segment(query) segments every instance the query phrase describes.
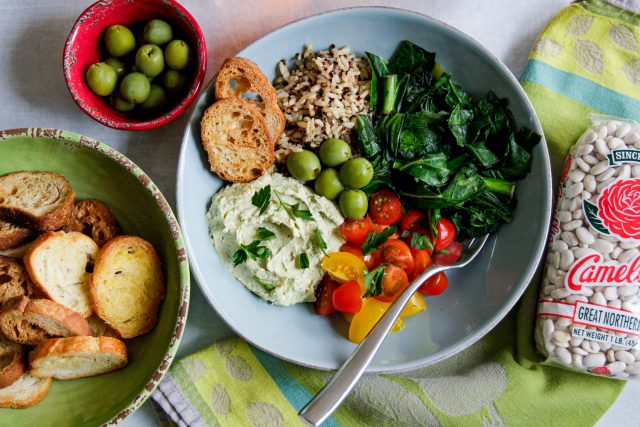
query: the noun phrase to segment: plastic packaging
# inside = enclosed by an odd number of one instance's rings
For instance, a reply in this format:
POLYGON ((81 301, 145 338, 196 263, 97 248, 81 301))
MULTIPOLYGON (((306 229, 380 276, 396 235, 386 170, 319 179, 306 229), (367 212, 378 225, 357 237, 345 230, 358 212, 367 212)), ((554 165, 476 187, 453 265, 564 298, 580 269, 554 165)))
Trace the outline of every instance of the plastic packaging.
POLYGON ((640 124, 608 116, 591 116, 593 125, 583 133, 567 157, 561 179, 557 206, 553 223, 540 294, 535 330, 535 338, 538 350, 546 357, 545 363, 577 371, 619 379, 640 379, 640 124))

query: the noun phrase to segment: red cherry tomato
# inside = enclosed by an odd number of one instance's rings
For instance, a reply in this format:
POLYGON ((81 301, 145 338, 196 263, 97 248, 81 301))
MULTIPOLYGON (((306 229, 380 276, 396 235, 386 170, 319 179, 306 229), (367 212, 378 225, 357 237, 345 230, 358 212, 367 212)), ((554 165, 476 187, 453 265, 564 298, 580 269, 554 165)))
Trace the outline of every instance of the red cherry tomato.
POLYGON ((434 296, 441 294, 445 290, 448 285, 448 279, 444 272, 440 272, 428 279, 422 284, 418 290, 421 294, 434 296))
POLYGON ((349 281, 339 286, 333 293, 332 298, 333 305, 337 311, 345 313, 355 313, 359 312, 362 306, 362 301, 360 285, 357 281, 349 281))
POLYGON ((383 259, 381 250, 377 250, 372 253, 368 255, 364 255, 364 258, 363 258, 368 270, 370 271, 374 269, 379 265, 381 264, 383 259))
POLYGON ((382 252, 383 261, 387 262, 400 268, 408 275, 412 274, 414 267, 414 261, 409 246, 401 240, 393 239, 389 239, 384 245, 382 252))
POLYGON ((447 247, 450 243, 454 241, 456 236, 456 232, 454 224, 446 218, 442 217, 439 221, 437 225, 437 230, 438 234, 436 242, 434 244, 434 251, 438 251, 447 247))
POLYGON ((436 265, 449 265, 453 264, 459 260, 461 256, 463 249, 462 244, 458 243, 460 242, 453 241, 445 248, 440 252, 436 252, 433 257, 433 263, 436 265))
POLYGON ((315 293, 316 295, 316 300, 314 304, 314 309, 316 314, 321 315, 327 315, 337 311, 332 302, 332 297, 333 293, 340 285, 336 282, 327 277, 325 277, 320 283, 317 288, 315 293))
POLYGON ((357 245, 362 245, 366 239, 367 235, 373 228, 373 224, 370 218, 365 217, 357 220, 346 220, 340 225, 339 229, 348 242, 357 245))
POLYGON ((362 252, 360 248, 360 247, 352 245, 353 244, 345 243, 347 244, 343 244, 340 248, 340 252, 345 252, 350 253, 356 256, 362 260, 364 261, 365 260, 362 252))
MULTIPOLYGON (((386 225, 373 223, 373 229, 376 233, 380 233, 391 226, 392 225, 386 225)), ((391 239, 396 239, 400 238, 400 234, 397 230, 388 238, 391 239)))
POLYGON ((382 284, 382 294, 374 297, 381 301, 389 302, 394 301, 403 290, 407 287, 409 282, 408 277, 404 270, 394 265, 391 264, 384 268, 384 274, 382 284))
POLYGON ((420 250, 413 247, 409 247, 414 261, 414 268, 412 274, 409 275, 409 279, 413 280, 427 268, 431 263, 431 258, 427 250, 420 250))
POLYGON ((428 230, 419 222, 427 216, 423 212, 415 209, 411 209, 404 214, 400 222, 400 227, 402 231, 417 232, 421 234, 428 234, 428 230))
POLYGON ((399 221, 402 216, 402 206, 400 200, 396 194, 389 190, 381 190, 372 194, 369 201, 369 214, 374 222, 378 224, 387 225, 393 224, 399 221))

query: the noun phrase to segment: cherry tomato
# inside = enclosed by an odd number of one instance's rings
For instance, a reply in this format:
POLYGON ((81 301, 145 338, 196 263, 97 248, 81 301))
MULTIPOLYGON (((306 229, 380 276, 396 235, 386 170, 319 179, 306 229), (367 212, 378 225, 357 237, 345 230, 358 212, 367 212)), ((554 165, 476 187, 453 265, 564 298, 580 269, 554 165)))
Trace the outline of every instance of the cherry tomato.
POLYGON ((339 229, 348 242, 357 245, 362 245, 366 239, 367 235, 373 228, 373 224, 370 218, 366 217, 365 218, 354 220, 347 219, 340 225, 339 229))
POLYGON ((412 316, 427 308, 427 304, 422 295, 416 292, 414 293, 409 301, 400 314, 400 318, 404 318, 412 316))
POLYGON ((393 239, 389 239, 384 245, 382 252, 382 257, 384 262, 387 262, 400 268, 408 275, 412 274, 414 267, 414 261, 409 246, 401 240, 393 239))
POLYGON ((436 265, 449 265, 453 264, 459 260, 461 256, 463 249, 462 244, 458 243, 460 242, 453 241, 445 248, 439 252, 435 253, 433 257, 433 263, 436 265))
POLYGON ((356 256, 350 253, 344 252, 331 252, 321 260, 321 265, 324 271, 328 273, 330 277, 340 283, 345 283, 349 281, 356 280, 361 286, 362 290, 365 290, 364 276, 364 272, 366 268, 365 262, 356 256))
POLYGON ((450 243, 454 241, 456 236, 456 232, 454 224, 446 218, 442 217, 439 221, 437 225, 437 230, 438 234, 436 242, 434 244, 434 251, 438 251, 447 247, 450 243))
POLYGON ((441 294, 446 288, 448 285, 448 279, 444 272, 440 272, 428 279, 422 284, 417 291, 425 295, 431 295, 433 296, 441 294))
POLYGON ((324 277, 318 286, 315 293, 316 299, 314 306, 315 313, 319 315, 327 315, 337 311, 332 302, 332 297, 333 293, 340 285, 336 282, 332 280, 327 277, 324 277))
POLYGON ((366 262, 363 254, 360 248, 360 247, 352 245, 353 244, 345 243, 347 244, 343 244, 340 248, 340 252, 343 252, 350 253, 356 256, 360 259, 366 262))
POLYGON ((374 269, 379 265, 381 264, 383 259, 381 250, 377 250, 372 253, 367 255, 364 255, 364 261, 366 265, 368 270, 370 271, 374 269))
POLYGON ((409 284, 408 277, 404 270, 394 265, 390 264, 384 270, 384 274, 382 282, 382 295, 376 295, 375 298, 386 302, 393 302, 398 296, 409 284))
POLYGON ((362 306, 362 302, 361 289, 359 283, 356 281, 349 281, 339 286, 333 293, 332 298, 333 305, 339 312, 350 313, 355 313, 359 312, 362 306))
MULTIPOLYGON (((390 225, 386 225, 373 223, 373 229, 376 233, 380 233, 384 231, 386 229, 390 227, 390 225)), ((396 239, 400 238, 400 234, 397 230, 388 238, 391 239, 396 239)))
POLYGON ((420 250, 410 246, 410 250, 414 261, 414 268, 412 272, 409 276, 409 279, 412 280, 416 278, 420 274, 431 264, 431 258, 427 250, 420 250))
POLYGON ((423 212, 415 209, 409 209, 403 216, 400 222, 400 227, 402 231, 410 231, 417 232, 421 234, 429 234, 427 229, 419 222, 427 216, 423 212))
POLYGON ((393 224, 399 221, 402 216, 402 206, 400 200, 396 194, 389 190, 381 190, 372 194, 369 201, 369 214, 374 223, 385 225, 393 224))
MULTIPOLYGON (((349 332, 349 341, 356 343, 360 343, 368 334, 388 309, 391 303, 380 301, 374 298, 368 298, 363 301, 361 310, 353 316, 350 323, 349 332)), ((393 331, 401 329, 403 324, 402 319, 399 318, 394 325, 393 331)))

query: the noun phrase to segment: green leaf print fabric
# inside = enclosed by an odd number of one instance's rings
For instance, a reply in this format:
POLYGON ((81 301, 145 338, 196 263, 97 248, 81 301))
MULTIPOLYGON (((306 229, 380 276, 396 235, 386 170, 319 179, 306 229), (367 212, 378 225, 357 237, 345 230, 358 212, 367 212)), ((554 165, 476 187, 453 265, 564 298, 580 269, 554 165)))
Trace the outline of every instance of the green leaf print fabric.
MULTIPOLYGON (((516 308, 484 339, 452 357, 427 367, 403 373, 365 376, 342 406, 325 422, 324 426, 454 426, 551 425, 574 426, 593 425, 613 403, 624 385, 618 381, 590 376, 541 365, 533 345, 533 329, 539 281, 535 279, 516 308)), ((551 21, 536 41, 521 80, 541 120, 551 155, 556 179, 568 149, 588 125, 587 113, 596 112, 640 120, 640 19, 634 14, 601 1, 587 1, 568 6, 551 21)), ((194 426, 236 425, 259 426, 303 426, 296 414, 322 387, 332 374, 294 365, 269 355, 238 338, 231 338, 217 343, 176 363, 153 395, 156 404, 166 412, 172 423, 194 426)), ((627 0, 626 5, 639 6, 627 0)))

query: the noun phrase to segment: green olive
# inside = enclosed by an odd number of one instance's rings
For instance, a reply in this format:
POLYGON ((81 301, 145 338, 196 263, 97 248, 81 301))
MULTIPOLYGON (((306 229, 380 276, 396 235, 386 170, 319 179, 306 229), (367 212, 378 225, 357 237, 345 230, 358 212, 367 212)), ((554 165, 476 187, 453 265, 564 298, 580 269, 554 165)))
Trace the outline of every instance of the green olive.
POLYGON ((315 186, 314 186, 316 193, 329 199, 332 200, 336 199, 340 193, 344 190, 344 187, 340 181, 336 170, 332 168, 323 169, 315 181, 315 186))
POLYGON ((126 75, 123 79, 120 85, 120 94, 124 100, 137 104, 145 101, 149 95, 150 91, 150 84, 148 78, 143 73, 134 72, 126 75))
POLYGON ((104 38, 105 46, 110 55, 117 57, 123 56, 132 51, 135 47, 135 39, 133 34, 127 27, 120 25, 112 25, 106 30, 104 38))
POLYGON ((120 60, 116 58, 112 57, 108 58, 104 62, 113 68, 116 72, 117 78, 123 78, 126 73, 126 67, 124 63, 120 60))
POLYGON ((343 216, 348 219, 359 219, 364 217, 368 208, 368 202, 366 194, 360 190, 353 190, 345 190, 340 194, 339 203, 340 210, 343 216))
POLYGON ((320 174, 321 168, 320 162, 317 156, 312 152, 308 150, 302 150, 302 151, 289 154, 287 158, 287 169, 293 177, 301 181, 309 181, 315 179, 320 174))
POLYGON ((367 185, 371 180, 373 176, 373 167, 369 161, 361 157, 357 157, 346 161, 340 168, 339 175, 341 182, 348 188, 358 189, 367 185))
POLYGON ((86 79, 87 83, 93 92, 101 96, 110 95, 115 89, 117 82, 117 75, 115 70, 107 64, 103 62, 99 62, 90 66, 86 74, 86 79))
POLYGON ((173 39, 173 31, 171 26, 165 21, 158 19, 153 19, 146 24, 144 28, 143 35, 145 42, 157 45, 162 45, 169 42, 173 39))
POLYGON ((139 71, 150 77, 154 77, 161 73, 164 68, 164 57, 162 51, 158 46, 151 44, 146 44, 137 50, 135 58, 135 68, 139 71))
POLYGON ((169 43, 165 49, 165 59, 167 64, 171 69, 178 70, 182 70, 188 65, 190 57, 191 52, 190 46, 185 42, 181 40, 174 40, 169 43))
POLYGON ((324 141, 320 146, 318 153, 321 161, 324 165, 332 167, 340 165, 349 159, 352 153, 349 144, 343 140, 334 138, 331 138, 324 141))
POLYGON ((127 112, 133 110, 135 106, 135 104, 131 102, 126 101, 119 96, 116 95, 111 98, 111 104, 113 107, 119 111, 123 112, 127 112))
POLYGON ((143 109, 148 110, 160 110, 164 108, 168 103, 168 99, 164 89, 160 86, 151 83, 149 95, 145 101, 141 105, 143 109))
POLYGON ((187 86, 187 78, 185 74, 181 72, 172 69, 166 71, 164 75, 163 85, 168 92, 175 95, 180 94, 184 92, 187 86))

